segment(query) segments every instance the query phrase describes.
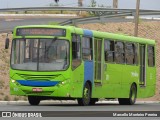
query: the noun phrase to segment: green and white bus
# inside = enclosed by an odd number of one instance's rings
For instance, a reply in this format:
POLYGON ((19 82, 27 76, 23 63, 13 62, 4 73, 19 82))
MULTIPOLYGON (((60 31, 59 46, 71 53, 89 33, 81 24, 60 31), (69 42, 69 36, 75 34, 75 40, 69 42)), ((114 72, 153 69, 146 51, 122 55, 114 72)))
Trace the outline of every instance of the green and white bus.
MULTIPOLYGON (((89 30, 73 27, 75 26, 37 25, 31 25, 27 26, 19 26, 14 29, 11 49, 10 72, 10 95, 27 96, 28 100, 31 105, 38 105, 41 100, 53 99, 54 100, 73 100, 77 99, 79 105, 85 106, 95 104, 100 98, 111 99, 118 99, 120 105, 130 105, 134 104, 137 98, 144 98, 153 96, 155 93, 156 82, 155 49, 155 42, 154 40, 109 33, 89 30)), ((8 48, 9 44, 7 39, 5 47, 8 48)))

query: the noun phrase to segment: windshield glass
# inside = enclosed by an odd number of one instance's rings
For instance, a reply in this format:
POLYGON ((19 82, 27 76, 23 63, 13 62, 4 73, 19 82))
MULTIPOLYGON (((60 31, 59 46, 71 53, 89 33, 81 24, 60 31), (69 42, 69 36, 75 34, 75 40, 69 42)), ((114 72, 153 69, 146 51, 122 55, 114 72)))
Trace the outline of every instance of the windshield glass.
POLYGON ((13 40, 12 48, 11 63, 11 67, 14 69, 25 70, 44 71, 45 71, 64 70, 68 68, 69 62, 69 43, 67 40, 51 39, 15 39, 17 40, 13 40))

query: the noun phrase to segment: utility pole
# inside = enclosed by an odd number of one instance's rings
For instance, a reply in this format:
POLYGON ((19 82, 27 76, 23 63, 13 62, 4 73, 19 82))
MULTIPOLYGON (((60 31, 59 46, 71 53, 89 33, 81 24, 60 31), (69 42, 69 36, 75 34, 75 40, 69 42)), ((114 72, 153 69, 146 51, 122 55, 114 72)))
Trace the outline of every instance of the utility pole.
MULTIPOLYGON (((117 9, 118 7, 118 0, 113 0, 113 9, 117 9)), ((117 14, 117 10, 116 12, 113 13, 116 14, 117 14)))
POLYGON ((82 7, 83 5, 83 0, 78 0, 78 7, 82 7))
MULTIPOLYGON (((82 7, 83 5, 83 0, 78 0, 78 7, 82 7)), ((81 15, 83 13, 80 11, 79 10, 78 15, 81 15)))
POLYGON ((118 8, 118 0, 113 0, 113 8, 118 8))
POLYGON ((137 37, 138 35, 138 31, 139 17, 139 12, 140 4, 140 0, 137 0, 136 7, 136 13, 134 17, 135 21, 135 28, 134 33, 135 31, 134 36, 137 37))

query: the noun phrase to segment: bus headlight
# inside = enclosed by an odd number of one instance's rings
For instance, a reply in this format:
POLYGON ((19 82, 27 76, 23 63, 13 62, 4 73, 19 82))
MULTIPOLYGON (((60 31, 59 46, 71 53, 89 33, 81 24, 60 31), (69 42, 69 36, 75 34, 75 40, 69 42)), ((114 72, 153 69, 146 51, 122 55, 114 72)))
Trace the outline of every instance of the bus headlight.
POLYGON ((18 86, 21 85, 15 80, 11 79, 11 83, 12 83, 18 86))
POLYGON ((13 83, 17 82, 15 80, 11 80, 12 84, 13 83))
POLYGON ((67 81, 63 81, 61 84, 63 85, 67 83, 67 81))
POLYGON ((62 85, 66 85, 65 84, 69 83, 69 79, 66 80, 61 82, 62 85))

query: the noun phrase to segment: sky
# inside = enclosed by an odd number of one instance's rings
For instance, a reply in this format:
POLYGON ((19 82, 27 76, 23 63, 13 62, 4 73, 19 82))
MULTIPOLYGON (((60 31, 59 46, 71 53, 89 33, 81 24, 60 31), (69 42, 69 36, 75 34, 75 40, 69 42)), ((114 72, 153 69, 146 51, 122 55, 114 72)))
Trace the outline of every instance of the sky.
MULTIPOLYGON (((49 6, 50 3, 55 4, 54 0, 0 0, 0 9, 3 8, 11 8, 28 7, 44 7, 49 6)), ((160 10, 160 0, 141 0, 140 9, 160 10)), ((119 8, 130 9, 128 8, 135 9, 136 7, 136 0, 119 0, 118 7, 119 8)), ((77 1, 79 0, 59 0, 59 5, 68 6, 77 6, 77 1)), ((99 5, 110 6, 112 7, 112 0, 95 0, 98 6, 99 5)), ((91 0, 82 0, 84 1, 83 4, 86 7, 90 5, 91 0)))

